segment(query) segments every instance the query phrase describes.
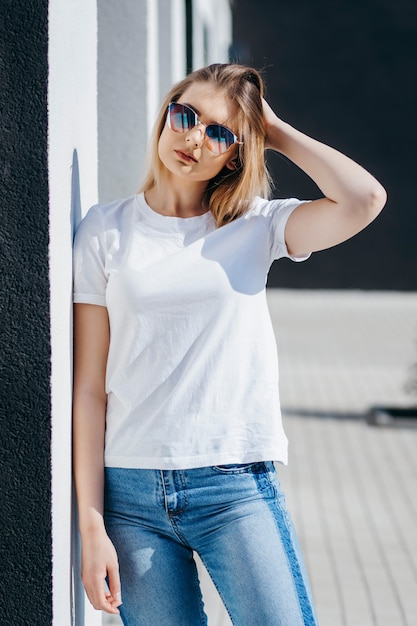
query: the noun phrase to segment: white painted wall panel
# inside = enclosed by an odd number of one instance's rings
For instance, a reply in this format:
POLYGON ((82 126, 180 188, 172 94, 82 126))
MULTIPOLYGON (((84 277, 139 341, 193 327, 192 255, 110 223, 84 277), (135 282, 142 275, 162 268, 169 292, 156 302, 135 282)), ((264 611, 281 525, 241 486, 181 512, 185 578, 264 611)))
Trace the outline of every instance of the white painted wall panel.
POLYGON ((101 202, 129 196, 137 190, 140 182, 146 150, 150 115, 149 106, 153 99, 153 90, 149 76, 151 66, 148 47, 149 31, 149 6, 152 10, 150 0, 123 0, 119 2, 110 2, 106 0, 97 0, 98 18, 98 115, 99 197, 101 202))
MULTIPOLYGON (((49 5, 49 82, 48 86, 49 146, 50 244, 51 335, 52 363, 51 394, 52 398, 52 499, 53 553, 53 626, 66 626, 72 624, 71 527, 71 403, 72 381, 72 233, 74 225, 89 206, 97 201, 97 131, 96 62, 97 32, 96 5, 94 0, 50 0, 49 5)), ((77 624, 83 619, 84 596, 79 586, 76 590, 77 624)), ((94 614, 87 608, 85 625, 94 626, 100 623, 98 614, 94 614)), ((79 571, 74 578, 79 581, 79 571)))

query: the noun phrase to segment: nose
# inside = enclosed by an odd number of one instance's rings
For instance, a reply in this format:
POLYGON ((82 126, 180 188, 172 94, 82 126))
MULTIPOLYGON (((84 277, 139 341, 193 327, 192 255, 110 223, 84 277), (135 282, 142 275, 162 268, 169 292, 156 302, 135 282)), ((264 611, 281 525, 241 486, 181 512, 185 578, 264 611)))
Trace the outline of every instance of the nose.
POLYGON ((196 126, 189 130, 186 135, 186 140, 187 144, 193 146, 193 148, 199 148, 202 144, 204 139, 205 129, 204 125, 199 121, 196 126))

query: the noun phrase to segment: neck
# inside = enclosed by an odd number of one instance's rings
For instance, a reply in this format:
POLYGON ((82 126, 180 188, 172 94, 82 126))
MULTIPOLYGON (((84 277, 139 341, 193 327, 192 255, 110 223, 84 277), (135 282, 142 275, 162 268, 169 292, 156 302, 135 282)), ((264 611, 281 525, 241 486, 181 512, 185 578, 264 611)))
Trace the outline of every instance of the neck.
POLYGON ((157 183, 150 189, 145 192, 145 199, 149 206, 155 211, 164 215, 184 218, 197 216, 207 212, 208 208, 204 202, 204 191, 206 186, 206 182, 190 185, 173 185, 170 181, 162 180, 157 183))

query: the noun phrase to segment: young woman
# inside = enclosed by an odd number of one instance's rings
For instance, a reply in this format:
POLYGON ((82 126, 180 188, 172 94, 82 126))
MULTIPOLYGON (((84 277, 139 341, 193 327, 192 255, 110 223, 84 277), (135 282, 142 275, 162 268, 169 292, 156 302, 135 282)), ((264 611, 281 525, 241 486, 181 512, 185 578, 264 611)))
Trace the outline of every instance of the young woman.
POLYGON ((272 462, 287 463, 287 442, 282 428, 277 386, 278 374, 275 344, 265 296, 266 275, 273 260, 286 256, 298 261, 317 251, 334 246, 361 231, 378 215, 386 200, 384 189, 371 175, 343 154, 302 134, 277 117, 264 100, 262 80, 255 70, 234 64, 216 65, 198 70, 173 87, 162 106, 151 143, 149 170, 141 192, 127 199, 93 207, 78 228, 75 245, 75 296, 74 465, 82 542, 82 575, 87 594, 94 607, 114 614, 120 612, 125 626, 170 626, 207 624, 192 552, 199 553, 235 625, 295 626, 316 624, 311 594, 297 541, 272 462), (314 201, 267 200, 270 185, 263 155, 266 148, 279 151, 300 167, 316 182, 325 197, 314 201))

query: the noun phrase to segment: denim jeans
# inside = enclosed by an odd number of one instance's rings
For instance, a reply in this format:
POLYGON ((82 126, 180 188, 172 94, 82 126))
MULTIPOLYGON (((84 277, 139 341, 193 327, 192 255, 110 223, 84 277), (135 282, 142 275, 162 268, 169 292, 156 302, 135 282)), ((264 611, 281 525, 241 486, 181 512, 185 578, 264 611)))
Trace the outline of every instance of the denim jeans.
POLYGON ((120 566, 122 597, 121 616, 125 626, 194 626, 207 624, 193 551, 197 552, 207 569, 234 624, 240 626, 316 626, 310 590, 296 537, 272 461, 249 464, 218 466, 184 470, 155 470, 106 468, 105 495, 105 519, 107 531, 117 550, 120 566))

